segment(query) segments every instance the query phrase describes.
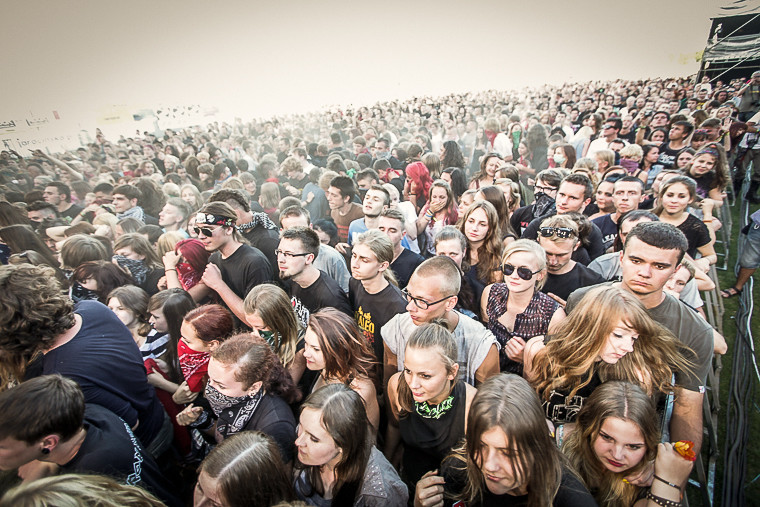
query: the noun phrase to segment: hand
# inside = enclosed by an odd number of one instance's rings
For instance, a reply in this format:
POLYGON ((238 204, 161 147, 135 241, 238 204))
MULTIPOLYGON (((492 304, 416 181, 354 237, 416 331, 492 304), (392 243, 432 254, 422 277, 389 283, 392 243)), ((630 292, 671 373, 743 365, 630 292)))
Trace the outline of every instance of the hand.
POLYGON ((504 349, 508 357, 514 361, 522 363, 523 361, 523 353, 525 345, 525 341, 521 338, 517 336, 513 336, 505 345, 504 349))
POLYGON ((430 211, 435 214, 443 209, 446 203, 444 202, 438 202, 430 205, 429 208, 430 211))
POLYGON ((176 416, 177 423, 181 426, 187 426, 195 421, 199 418, 203 411, 203 407, 195 407, 191 404, 176 416))
POLYGON ((347 243, 341 243, 343 242, 336 244, 335 249, 342 254, 346 254, 349 249, 351 248, 349 244, 347 243))
POLYGON ((212 263, 208 263, 202 277, 202 282, 206 285, 213 290, 217 291, 217 289, 223 286, 224 282, 222 278, 221 273, 218 266, 212 263))
POLYGON ((181 255, 172 250, 170 250, 164 254, 162 259, 165 269, 168 270, 175 269, 177 265, 181 259, 181 255))
POLYGON ((414 502, 414 507, 436 507, 443 506, 444 479, 437 475, 437 470, 426 472, 417 484, 415 489, 414 502))
POLYGON ((655 462, 648 462, 642 469, 638 474, 625 477, 624 480, 627 480, 630 484, 641 487, 647 487, 651 485, 653 481, 653 475, 655 471, 655 462))
POLYGON ((307 203, 311 203, 315 197, 315 195, 313 192, 309 192, 307 195, 306 201, 307 203))
POLYGON ((49 159, 49 156, 45 153, 42 151, 38 149, 34 150, 30 150, 32 151, 32 155, 37 158, 49 159))
POLYGON ((24 482, 29 482, 38 479, 55 475, 58 471, 58 467, 56 464, 34 460, 19 467, 17 475, 24 482))
POLYGON ((693 466, 693 462, 686 459, 674 450, 672 443, 667 442, 658 444, 657 456, 654 463, 653 472, 659 477, 669 482, 683 486, 686 482, 691 472, 693 466))
POLYGON ((157 288, 160 290, 164 290, 168 289, 168 284, 166 276, 164 275, 158 280, 157 284, 157 288))
POLYGON ((706 273, 708 272, 710 267, 710 263, 708 258, 703 257, 694 261, 694 265, 699 269, 706 273))
POLYGON ((550 293, 546 294, 553 299, 558 302, 563 309, 566 307, 566 301, 558 296, 552 293, 550 293))
POLYGON ((190 403, 196 399, 200 392, 195 392, 191 391, 186 381, 183 381, 175 392, 172 396, 173 401, 178 404, 182 405, 190 403))

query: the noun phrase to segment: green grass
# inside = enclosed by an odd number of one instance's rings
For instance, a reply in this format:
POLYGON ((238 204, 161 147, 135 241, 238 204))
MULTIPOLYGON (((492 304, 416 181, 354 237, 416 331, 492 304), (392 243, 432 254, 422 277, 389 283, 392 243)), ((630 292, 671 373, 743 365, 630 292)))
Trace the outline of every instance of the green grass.
MULTIPOLYGON (((721 409, 718 415, 718 442, 721 453, 718 457, 715 490, 715 505, 721 505, 720 501, 723 483, 723 465, 727 410, 726 410, 729 394, 736 328, 735 316, 739 303, 738 297, 723 300, 725 311, 723 321, 723 331, 728 344, 728 351, 722 359, 722 369, 720 383, 720 395, 721 409)), ((748 505, 760 505, 760 479, 750 484, 753 479, 760 474, 760 441, 756 440, 760 433, 760 413, 757 399, 758 387, 755 386, 754 399, 750 405, 750 436, 746 467, 745 496, 748 505)), ((717 270, 721 289, 731 287, 735 281, 734 267, 737 259, 737 241, 740 236, 739 202, 732 208, 733 226, 728 267, 726 271, 717 270)), ((760 335, 760 320, 757 307, 755 308, 750 322, 755 345, 760 335)), ((690 505, 701 505, 698 492, 690 487, 689 495, 690 505)), ((752 300, 760 289, 755 286, 752 300)), ((760 281, 756 273, 754 278, 756 286, 760 281)), ((755 377, 755 373, 752 371, 747 373, 755 377)), ((753 211, 758 207, 754 206, 750 209, 753 211)))

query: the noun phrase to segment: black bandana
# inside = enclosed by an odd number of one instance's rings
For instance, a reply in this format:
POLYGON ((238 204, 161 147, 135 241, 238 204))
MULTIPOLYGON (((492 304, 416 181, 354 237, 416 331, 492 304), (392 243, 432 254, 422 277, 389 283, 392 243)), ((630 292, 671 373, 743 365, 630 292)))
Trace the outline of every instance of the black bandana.
POLYGON ((207 383, 204 394, 218 420, 216 430, 217 441, 221 441, 225 438, 242 430, 253 415, 263 395, 263 389, 252 395, 247 395, 239 397, 232 397, 222 394, 209 383, 207 383))
POLYGON ((253 212, 252 215, 252 220, 245 224, 240 225, 237 227, 240 232, 243 233, 248 230, 261 226, 266 229, 270 230, 274 230, 278 229, 277 225, 272 222, 269 218, 267 214, 262 212, 253 212))

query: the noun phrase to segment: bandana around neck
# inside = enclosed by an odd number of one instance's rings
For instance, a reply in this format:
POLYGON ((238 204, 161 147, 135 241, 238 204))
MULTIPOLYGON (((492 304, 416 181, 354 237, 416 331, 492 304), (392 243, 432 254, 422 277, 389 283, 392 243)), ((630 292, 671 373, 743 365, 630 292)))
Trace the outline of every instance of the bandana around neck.
POLYGON ((414 402, 415 410, 418 415, 426 419, 439 419, 449 411, 453 405, 454 399, 453 394, 449 396, 439 404, 435 405, 431 405, 426 402, 414 402))
POLYGON ((242 430, 253 415, 263 395, 263 389, 252 395, 246 395, 238 397, 233 397, 225 395, 220 392, 209 383, 207 383, 204 395, 212 409, 214 413, 218 418, 216 430, 217 442, 225 438, 242 430))
POLYGON ((135 206, 123 213, 117 214, 117 219, 122 220, 120 219, 127 218, 134 218, 144 223, 145 221, 145 214, 143 208, 139 206, 135 206))
POLYGON ((238 226, 238 230, 242 233, 250 229, 254 229, 258 226, 264 227, 265 229, 274 230, 278 228, 269 218, 266 213, 260 212, 253 212, 251 221, 245 224, 238 226))

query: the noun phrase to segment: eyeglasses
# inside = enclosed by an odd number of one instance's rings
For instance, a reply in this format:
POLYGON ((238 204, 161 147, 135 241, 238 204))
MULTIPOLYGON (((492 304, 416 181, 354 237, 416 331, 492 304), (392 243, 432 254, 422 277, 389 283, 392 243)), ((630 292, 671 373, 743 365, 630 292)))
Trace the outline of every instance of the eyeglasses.
POLYGON ((542 270, 532 271, 526 267, 520 267, 516 268, 510 264, 506 263, 500 267, 505 276, 511 276, 516 269, 517 273, 520 278, 527 281, 531 279, 534 275, 539 273, 542 270))
POLYGON ((408 302, 413 302, 419 309, 423 310, 427 310, 431 306, 437 304, 455 296, 447 296, 441 299, 432 302, 428 302, 422 299, 411 296, 406 289, 402 289, 402 293, 408 302))
POLYGON ((563 239, 568 238, 572 236, 577 236, 574 230, 570 228, 562 227, 542 227, 539 229, 541 236, 546 237, 550 237, 555 235, 559 238, 563 239))
POLYGON ((558 189, 555 187, 544 186, 536 184, 534 187, 535 190, 538 191, 545 193, 557 191, 558 189))
POLYGON ((603 129, 611 129, 615 127, 612 125, 605 125, 604 124, 603 129))
POLYGON ((222 227, 217 227, 213 229, 212 229, 208 227, 193 227, 193 229, 196 235, 200 236, 201 232, 205 237, 211 237, 215 231, 222 227))
POLYGON ((312 252, 296 253, 288 252, 277 249, 274 252, 276 256, 282 255, 287 258, 290 258, 306 256, 310 254, 312 252))

